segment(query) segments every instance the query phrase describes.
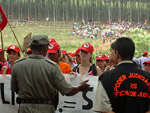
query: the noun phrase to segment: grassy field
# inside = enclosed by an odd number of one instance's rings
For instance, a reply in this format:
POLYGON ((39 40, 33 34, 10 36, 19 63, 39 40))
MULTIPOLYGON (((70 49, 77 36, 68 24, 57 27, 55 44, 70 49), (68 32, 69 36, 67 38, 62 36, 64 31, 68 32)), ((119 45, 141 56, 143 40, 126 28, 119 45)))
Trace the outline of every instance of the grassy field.
MULTIPOLYGON (((25 36, 30 33, 32 32, 32 35, 40 34, 44 34, 47 35, 51 38, 53 38, 60 44, 61 48, 61 49, 65 49, 68 52, 75 52, 76 49, 80 47, 83 43, 87 42, 91 43, 94 47, 95 48, 99 46, 102 46, 102 40, 100 39, 89 39, 81 38, 74 36, 71 35, 72 25, 74 23, 68 23, 58 22, 52 23, 54 22, 22 22, 17 25, 13 24, 15 23, 10 23, 12 27, 21 46, 23 45, 23 41, 25 36)), ((11 45, 18 45, 16 40, 12 32, 11 31, 10 27, 7 24, 7 27, 2 31, 3 37, 4 47, 6 50, 8 46, 11 45)))
MULTIPOLYGON (((36 22, 30 21, 28 22, 22 22, 17 25, 13 24, 15 23, 10 23, 14 32, 15 32, 17 38, 22 48, 24 38, 27 34, 32 33, 32 35, 41 34, 47 35, 51 38, 54 38, 59 44, 61 48, 61 49, 65 49, 68 52, 75 52, 76 49, 80 47, 81 47, 82 44, 88 42, 92 44, 94 46, 95 50, 100 50, 93 53, 94 55, 93 57, 95 61, 95 56, 101 53, 102 53, 107 55, 109 51, 109 47, 110 43, 105 44, 102 44, 102 40, 100 39, 95 39, 87 38, 89 39, 84 38, 80 38, 75 36, 72 36, 71 32, 73 23, 55 22, 36 22), (106 49, 108 50, 105 50, 106 49)), ((130 34, 128 37, 132 38, 134 41, 136 46, 135 57, 139 57, 142 55, 143 51, 147 51, 150 53, 149 49, 150 47, 149 42, 150 44, 150 31, 148 30, 143 30, 133 29, 135 30, 130 30, 130 34)), ((13 45, 18 45, 16 40, 9 26, 7 25, 5 29, 2 32, 3 35, 4 49, 7 49, 8 46, 13 45)), ((80 23, 76 23, 79 25, 80 25, 80 23)), ((0 45, 1 47, 1 43, 0 45)), ((23 55, 22 56, 23 58, 23 55)))

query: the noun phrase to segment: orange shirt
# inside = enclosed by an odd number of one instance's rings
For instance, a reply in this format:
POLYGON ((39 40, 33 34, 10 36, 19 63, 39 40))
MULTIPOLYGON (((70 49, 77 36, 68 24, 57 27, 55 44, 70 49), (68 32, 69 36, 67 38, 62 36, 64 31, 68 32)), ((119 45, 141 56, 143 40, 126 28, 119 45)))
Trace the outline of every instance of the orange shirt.
POLYGON ((72 72, 70 65, 66 63, 62 62, 61 63, 60 61, 59 66, 63 74, 70 74, 68 73, 72 72))

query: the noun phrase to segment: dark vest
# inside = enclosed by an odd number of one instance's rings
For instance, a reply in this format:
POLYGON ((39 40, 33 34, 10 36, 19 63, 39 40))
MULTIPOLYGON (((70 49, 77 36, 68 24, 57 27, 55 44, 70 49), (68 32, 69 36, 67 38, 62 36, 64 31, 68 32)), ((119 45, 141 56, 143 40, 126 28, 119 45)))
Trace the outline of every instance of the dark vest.
POLYGON ((109 98, 112 105, 113 111, 116 113, 144 113, 149 110, 149 106, 150 90, 150 75, 146 72, 139 69, 133 64, 129 63, 122 63, 113 70, 103 73, 102 76, 99 77, 99 79, 102 83, 103 86, 107 93, 109 98))

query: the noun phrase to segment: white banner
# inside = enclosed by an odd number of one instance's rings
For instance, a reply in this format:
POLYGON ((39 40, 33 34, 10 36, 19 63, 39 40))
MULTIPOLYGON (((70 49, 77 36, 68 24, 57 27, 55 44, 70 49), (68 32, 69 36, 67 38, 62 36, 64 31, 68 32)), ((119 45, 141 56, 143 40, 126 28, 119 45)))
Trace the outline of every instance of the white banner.
MULTIPOLYGON (((83 81, 88 79, 89 80, 88 84, 90 84, 90 88, 85 92, 80 92, 77 94, 73 96, 62 96, 60 93, 59 96, 59 105, 58 105, 56 113, 90 113, 94 113, 92 109, 93 107, 93 103, 96 89, 98 80, 98 77, 96 76, 83 76, 85 77, 70 75, 64 75, 67 81, 73 86, 79 86, 79 84, 83 81), (61 111, 63 112, 60 112, 61 111)), ((16 100, 17 94, 14 93, 10 91, 10 83, 11 75, 8 75, 4 76, 0 75, 1 90, 0 97, 0 109, 1 113, 17 113, 18 107, 17 103, 16 105, 16 100)))

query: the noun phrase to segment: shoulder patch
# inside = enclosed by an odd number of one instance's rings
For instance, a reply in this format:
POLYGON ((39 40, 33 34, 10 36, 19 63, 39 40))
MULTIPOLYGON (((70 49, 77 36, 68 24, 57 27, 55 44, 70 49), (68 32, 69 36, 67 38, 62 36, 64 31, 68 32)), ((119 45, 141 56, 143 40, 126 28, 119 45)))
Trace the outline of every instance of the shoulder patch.
POLYGON ((54 62, 55 61, 45 59, 46 62, 47 60, 47 62, 52 64, 54 65, 58 64, 54 62))
POLYGON ((14 64, 25 60, 28 58, 26 57, 19 59, 14 62, 14 64))

